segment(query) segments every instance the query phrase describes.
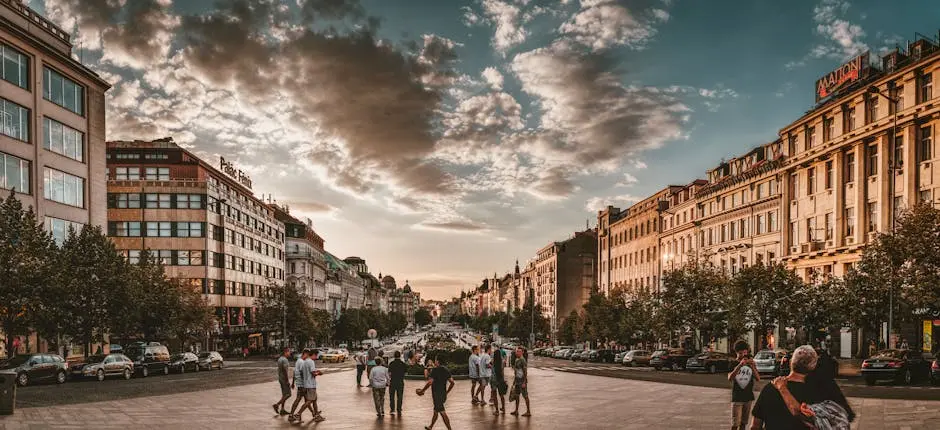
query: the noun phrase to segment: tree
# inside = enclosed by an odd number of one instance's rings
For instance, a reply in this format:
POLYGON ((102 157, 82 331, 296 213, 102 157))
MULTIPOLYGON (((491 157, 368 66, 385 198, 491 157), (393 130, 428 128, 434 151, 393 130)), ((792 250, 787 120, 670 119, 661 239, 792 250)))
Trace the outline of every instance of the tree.
POLYGON ((281 333, 291 344, 301 347, 306 346, 319 333, 306 295, 293 286, 288 285, 284 286, 269 282, 267 293, 255 298, 256 313, 259 326, 271 331, 283 332, 286 326, 286 333, 281 333))
POLYGON ((386 322, 385 332, 389 334, 396 334, 407 328, 407 319, 405 315, 396 311, 394 311, 389 313, 385 316, 386 322))
POLYGON ((207 331, 211 329, 214 323, 214 313, 200 292, 190 286, 175 280, 171 280, 176 290, 175 295, 180 308, 176 318, 172 322, 172 331, 183 346, 188 342, 195 341, 205 336, 207 331))
POLYGON ((619 330, 623 333, 619 340, 626 345, 637 343, 648 344, 654 342, 657 337, 657 305, 656 294, 648 287, 639 287, 634 289, 632 294, 628 296, 620 289, 615 290, 611 295, 612 299, 624 303, 624 309, 620 314, 619 323, 619 330))
POLYGON ((509 326, 508 333, 510 337, 514 337, 523 341, 529 338, 530 331, 534 326, 534 332, 536 336, 549 336, 551 328, 550 322, 542 315, 542 309, 540 304, 533 304, 531 300, 527 300, 525 305, 520 309, 515 310, 509 326))
MULTIPOLYGON (((51 304, 60 298, 49 287, 55 285, 53 255, 55 246, 51 237, 37 220, 32 207, 24 210, 22 204, 12 192, 0 204, 0 327, 6 338, 6 350, 15 353, 13 346, 14 336, 27 334, 31 323, 42 322, 40 315, 49 315, 55 311, 51 304)), ((61 332, 61 327, 51 327, 51 332, 61 332)))
POLYGON ((581 340, 583 333, 583 322, 581 316, 576 310, 572 310, 570 314, 563 320, 558 329, 558 339, 562 344, 571 345, 581 340))
POLYGON ((660 295, 660 312, 663 323, 672 331, 677 329, 681 332, 699 331, 700 340, 703 344, 713 337, 724 333, 726 322, 726 313, 725 305, 728 282, 727 276, 723 270, 717 268, 706 260, 694 259, 681 268, 665 272, 663 276, 663 289, 660 295))
POLYGON ((357 344, 362 340, 366 338, 369 327, 367 327, 362 319, 360 309, 346 309, 334 323, 334 339, 346 341, 351 344, 357 344))
POLYGON ((848 322, 848 309, 854 308, 857 304, 850 302, 846 282, 841 278, 833 278, 820 282, 812 282, 804 286, 796 297, 798 304, 794 302, 794 309, 799 309, 792 317, 792 321, 796 326, 803 327, 811 337, 810 342, 817 342, 825 337, 828 328, 845 326, 848 322))
POLYGON ((416 325, 421 326, 426 326, 432 322, 432 315, 426 308, 421 308, 414 312, 414 320, 416 325))
POLYGON ((619 300, 620 303, 594 290, 588 300, 583 306, 583 333, 582 340, 605 343, 614 338, 619 330, 616 322, 620 320, 620 316, 624 310, 623 301, 619 300))
POLYGON ((758 336, 756 348, 761 349, 765 347, 766 334, 775 328, 778 323, 789 321, 795 309, 800 308, 801 298, 805 293, 802 280, 782 263, 766 265, 758 263, 741 269, 731 280, 728 304, 729 313, 728 318, 732 336, 736 337, 746 332, 748 326, 752 328, 758 336))

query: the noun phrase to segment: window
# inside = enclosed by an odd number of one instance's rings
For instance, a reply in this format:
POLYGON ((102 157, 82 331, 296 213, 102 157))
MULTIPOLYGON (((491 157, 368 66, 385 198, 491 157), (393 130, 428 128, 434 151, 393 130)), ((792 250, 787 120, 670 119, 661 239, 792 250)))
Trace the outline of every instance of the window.
POLYGON ((2 79, 20 87, 29 90, 29 59, 23 54, 7 45, 0 44, 0 50, 2 50, 2 79))
POLYGON ((872 232, 877 231, 878 227, 878 221, 877 219, 879 214, 878 209, 878 203, 874 202, 869 202, 867 205, 867 231, 872 232))
POLYGON ((171 194, 146 194, 146 208, 162 208, 167 209, 171 208, 171 194))
POLYGON ((878 112, 879 96, 876 94, 874 94, 869 97, 867 105, 868 109, 868 122, 874 122, 879 119, 878 112))
POLYGON ((727 224, 722 224, 721 227, 721 231, 720 242, 718 243, 722 243, 726 241, 728 237, 727 226, 727 224))
POLYGON ((43 147, 48 150, 73 159, 79 161, 83 161, 83 133, 62 124, 47 117, 43 117, 43 147))
POLYGON ((928 203, 932 201, 932 190, 928 189, 929 190, 921 190, 919 193, 919 199, 921 202, 928 203))
POLYGON ((892 215, 894 220, 898 219, 903 208, 903 197, 899 196, 895 196, 893 200, 892 211, 892 215))
POLYGON ((816 229, 816 221, 815 217, 811 217, 806 220, 806 237, 809 242, 813 242, 817 240, 816 229))
POLYGON ((176 207, 179 209, 202 209, 202 195, 198 194, 176 194, 176 207))
POLYGON ((905 106, 904 103, 904 86, 902 85, 895 86, 894 95, 896 101, 896 105, 895 112, 899 112, 903 110, 905 106))
POLYGON ((854 182, 855 178, 855 152, 846 152, 845 155, 845 170, 846 183, 854 182))
POLYGON ((62 246, 69 233, 70 228, 77 233, 83 228, 84 224, 47 216, 45 219, 46 223, 45 224, 46 230, 50 232, 55 242, 58 246, 62 246))
POLYGON ((766 195, 765 191, 766 185, 765 183, 760 183, 757 185, 756 192, 756 199, 761 199, 766 195))
POLYGON ((178 222, 177 225, 177 237, 203 237, 202 223, 198 222, 178 222))
MULTIPOLYGON (((190 260, 191 251, 183 250, 179 250, 177 253, 177 265, 186 266, 190 265, 191 259, 190 260)), ((191 252, 199 252, 197 251, 193 251, 191 252)))
POLYGON ((798 222, 796 221, 792 221, 790 225, 790 236, 792 245, 798 245, 800 244, 798 232, 798 222))
POLYGON ((825 163, 825 188, 828 190, 832 189, 834 180, 833 163, 831 160, 825 163))
POLYGON ((146 224, 148 237, 171 237, 172 233, 172 222, 147 222, 146 224))
POLYGON ((730 235, 730 240, 736 240, 737 236, 737 230, 736 225, 734 222, 730 222, 732 223, 729 223, 730 235))
POLYGON ((844 131, 847 132, 854 130, 856 127, 855 118, 856 114, 856 110, 855 106, 847 108, 845 112, 845 127, 844 131))
POLYGON ((920 98, 919 102, 924 102, 932 99, 932 73, 929 72, 922 75, 920 80, 921 84, 920 98))
POLYGON ((757 234, 760 235, 765 233, 766 232, 765 225, 765 219, 764 215, 760 214, 758 214, 756 218, 757 230, 757 234))
POLYGON ((918 150, 921 161, 925 161, 933 159, 932 142, 932 127, 930 126, 920 127, 920 131, 919 135, 920 137, 918 150))
POLYGON ((140 180, 140 169, 136 167, 115 167, 115 180, 140 180))
POLYGON ((146 159, 157 160, 164 160, 168 159, 168 154, 162 153, 157 154, 155 153, 148 153, 144 155, 145 160, 146 159))
POLYGON ((115 154, 115 159, 131 159, 136 160, 140 158, 140 154, 136 153, 119 153, 115 154))
POLYGON ((2 134, 24 142, 29 142, 29 111, 24 107, 5 99, 0 99, 0 117, 2 117, 2 127, 0 130, 2 134))
POLYGON ((903 155, 904 151, 903 136, 901 135, 896 136, 892 146, 893 146, 892 156, 889 162, 890 168, 894 170, 896 174, 903 174, 903 165, 904 157, 903 155))
POLYGON ((790 175, 789 187, 790 201, 796 200, 797 196, 798 184, 798 174, 794 173, 790 175))
POLYGON ((778 227, 777 226, 777 212, 773 211, 769 212, 768 213, 768 222, 769 226, 768 231, 771 232, 777 231, 778 227))
POLYGON ((824 135, 823 140, 828 141, 835 137, 834 118, 830 117, 823 118, 823 131, 824 135))
POLYGON ((123 237, 137 237, 141 236, 141 222, 114 222, 110 223, 109 233, 114 236, 123 237))
POLYGON ((116 208, 140 208, 140 194, 134 193, 133 194, 122 193, 117 195, 116 202, 116 208))
POLYGON ((878 174, 878 151, 877 144, 872 144, 867 147, 868 162, 867 164, 868 176, 874 176, 878 174))
POLYGON ((80 85, 49 68, 45 66, 44 71, 44 88, 43 97, 52 102, 79 115, 83 115, 84 90, 80 85))
POLYGON ((124 252, 125 256, 130 264, 135 264, 139 263, 141 251, 139 250, 128 250, 124 252))
POLYGON ((172 265, 173 261, 172 254, 173 254, 172 250, 152 250, 153 256, 160 264, 165 265, 172 265))
POLYGON ((807 150, 812 147, 816 145, 815 138, 815 127, 808 127, 806 130, 806 136, 805 149, 807 150))
POLYGON ((156 180, 165 181, 169 180, 169 168, 161 167, 162 168, 150 167, 145 168, 145 180, 156 180))
POLYGON ((855 233, 855 212, 854 208, 845 208, 845 218, 846 222, 845 235, 847 237, 853 237, 855 233))
POLYGON ((26 194, 30 194, 30 164, 28 161, 0 152, 0 188, 11 190, 26 194))
POLYGON ((788 153, 791 157, 797 153, 797 145, 796 140, 797 140, 796 136, 792 134, 788 136, 788 153))
POLYGON ((80 207, 84 207, 84 179, 56 170, 47 167, 44 171, 44 196, 46 199, 73 206, 80 207))
POLYGON ((746 237, 748 233, 746 220, 742 219, 738 221, 739 238, 744 238, 746 237))
POLYGON ((807 195, 814 195, 816 190, 815 187, 816 180, 815 175, 815 167, 811 167, 807 169, 807 195))
POLYGON ((827 213, 824 220, 825 224, 825 240, 832 240, 833 236, 833 213, 827 213))

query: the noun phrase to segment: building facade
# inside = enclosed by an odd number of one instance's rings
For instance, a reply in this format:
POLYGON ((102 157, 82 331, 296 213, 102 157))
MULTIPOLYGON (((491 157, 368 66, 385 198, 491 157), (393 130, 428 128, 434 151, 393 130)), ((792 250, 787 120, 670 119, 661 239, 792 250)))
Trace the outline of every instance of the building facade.
POLYGON ((218 326, 209 348, 232 346, 263 347, 262 333, 255 325, 255 299, 265 293, 269 285, 284 285, 285 243, 284 224, 275 218, 275 210, 253 195, 250 179, 239 173, 222 159, 218 169, 166 138, 154 141, 121 141, 107 143, 107 233, 132 263, 138 259, 142 250, 147 249, 165 265, 167 275, 181 280, 203 293, 209 305, 215 308, 218 326))
POLYGON ((275 218, 284 223, 285 231, 285 282, 304 294, 308 299, 310 306, 314 309, 329 310, 329 298, 327 293, 326 282, 327 267, 324 252, 324 240, 316 233, 310 220, 302 221, 291 215, 288 207, 271 205, 275 212, 275 218))
POLYGON ((589 298, 595 283, 596 266, 597 234, 595 230, 591 229, 582 232, 576 232, 574 236, 564 241, 551 243, 539 250, 534 261, 534 276, 532 288, 535 303, 541 305, 543 316, 549 320, 553 340, 561 320, 569 315, 571 311, 579 311, 589 298))
POLYGON ((330 253, 325 251, 327 267, 326 285, 328 300, 328 308, 334 319, 338 319, 346 309, 357 309, 365 307, 365 289, 356 267, 352 266, 330 253))

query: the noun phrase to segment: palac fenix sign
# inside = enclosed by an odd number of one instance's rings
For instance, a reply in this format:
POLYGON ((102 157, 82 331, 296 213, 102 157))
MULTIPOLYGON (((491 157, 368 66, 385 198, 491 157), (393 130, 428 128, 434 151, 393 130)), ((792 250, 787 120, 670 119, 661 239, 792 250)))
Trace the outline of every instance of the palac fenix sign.
POLYGON ((867 74, 869 65, 869 53, 865 52, 853 58, 835 70, 827 74, 816 81, 816 100, 817 102, 830 96, 862 78, 867 74))
POLYGON ((220 166, 222 171, 243 185, 250 189, 252 186, 252 182, 250 177, 242 171, 240 169, 236 168, 234 164, 225 160, 224 157, 220 157, 220 166))

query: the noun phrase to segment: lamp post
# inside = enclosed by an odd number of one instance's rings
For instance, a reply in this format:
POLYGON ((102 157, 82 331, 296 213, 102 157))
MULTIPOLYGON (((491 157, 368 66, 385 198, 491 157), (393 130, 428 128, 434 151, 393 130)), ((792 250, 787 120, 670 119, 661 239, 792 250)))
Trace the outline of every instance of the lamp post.
MULTIPOLYGON (((871 94, 883 97, 893 104, 892 115, 891 144, 890 150, 895 152, 897 144, 897 132, 898 104, 899 100, 895 97, 891 97, 885 94, 876 86, 869 86, 867 92, 871 94)), ((899 160, 892 154, 891 158, 892 162, 889 166, 890 176, 889 187, 887 199, 890 211, 890 225, 893 231, 895 225, 895 216, 897 209, 894 204, 893 199, 896 177, 895 173, 898 168, 899 160)), ((889 348, 894 348, 892 337, 893 327, 893 297, 894 289, 893 284, 889 286, 889 306, 887 342, 889 348)))

